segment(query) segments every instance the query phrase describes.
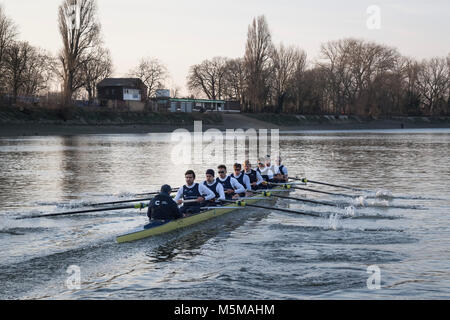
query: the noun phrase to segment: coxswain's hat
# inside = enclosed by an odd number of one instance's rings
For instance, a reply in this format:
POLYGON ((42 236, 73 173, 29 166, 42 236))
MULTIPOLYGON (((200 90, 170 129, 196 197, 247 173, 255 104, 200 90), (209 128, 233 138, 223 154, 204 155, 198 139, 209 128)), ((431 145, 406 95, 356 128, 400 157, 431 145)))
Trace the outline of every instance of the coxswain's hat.
POLYGON ((172 190, 171 186, 169 185, 163 185, 161 188, 161 192, 164 193, 170 194, 172 190))

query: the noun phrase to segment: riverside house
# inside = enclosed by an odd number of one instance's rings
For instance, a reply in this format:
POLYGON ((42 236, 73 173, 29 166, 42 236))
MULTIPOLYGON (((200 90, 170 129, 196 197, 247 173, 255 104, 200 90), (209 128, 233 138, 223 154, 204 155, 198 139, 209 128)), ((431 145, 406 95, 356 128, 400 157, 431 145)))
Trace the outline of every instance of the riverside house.
POLYGON ((109 108, 119 111, 143 111, 145 107, 147 98, 147 86, 138 78, 106 78, 97 85, 97 92, 99 101, 101 106, 106 106, 109 108))

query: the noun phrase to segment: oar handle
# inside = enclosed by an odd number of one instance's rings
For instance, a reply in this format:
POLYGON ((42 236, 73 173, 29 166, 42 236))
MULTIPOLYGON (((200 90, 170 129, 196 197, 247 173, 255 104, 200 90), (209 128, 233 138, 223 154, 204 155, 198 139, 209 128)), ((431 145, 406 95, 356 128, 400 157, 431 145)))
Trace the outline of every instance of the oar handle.
POLYGON ((188 203, 186 204, 193 203, 197 203, 199 202, 195 199, 193 200, 183 200, 183 203, 188 203))

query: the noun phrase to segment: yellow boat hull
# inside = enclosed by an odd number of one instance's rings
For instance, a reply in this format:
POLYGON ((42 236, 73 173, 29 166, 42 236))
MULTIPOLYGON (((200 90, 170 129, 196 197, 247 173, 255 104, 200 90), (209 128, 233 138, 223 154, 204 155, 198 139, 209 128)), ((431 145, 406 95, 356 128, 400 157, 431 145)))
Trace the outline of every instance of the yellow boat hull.
MULTIPOLYGON (((188 217, 172 221, 162 225, 145 229, 145 227, 117 237, 116 240, 119 243, 124 243, 136 241, 170 232, 206 221, 233 211, 242 210, 237 208, 235 203, 215 209, 213 209, 188 217)), ((245 203, 252 204, 262 201, 261 196, 254 196, 258 199, 249 199, 245 200, 245 203)), ((285 188, 276 188, 268 192, 276 192, 285 191, 285 188)), ((267 197, 268 200, 273 198, 267 197)))

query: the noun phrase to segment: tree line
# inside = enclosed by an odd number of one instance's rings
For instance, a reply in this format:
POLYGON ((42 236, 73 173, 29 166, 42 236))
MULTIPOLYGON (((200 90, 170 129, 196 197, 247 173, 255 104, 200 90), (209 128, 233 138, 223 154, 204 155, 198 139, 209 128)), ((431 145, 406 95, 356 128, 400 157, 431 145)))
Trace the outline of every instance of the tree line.
POLYGON ((298 47, 273 44, 271 35, 266 18, 261 16, 254 19, 249 27, 245 53, 243 57, 233 59, 222 57, 208 59, 199 64, 191 66, 187 80, 188 88, 193 94, 213 99, 239 100, 245 112, 265 112, 286 113, 385 116, 400 115, 450 115, 450 54, 446 57, 437 57, 421 61, 403 56, 394 48, 372 42, 351 38, 328 42, 321 45, 319 57, 314 61, 308 61, 306 52, 298 47))
MULTIPOLYGON (((271 34, 265 15, 254 18, 249 26, 244 56, 238 58, 214 57, 190 67, 187 77, 187 87, 192 97, 206 98, 213 100, 232 100, 239 101, 244 112, 268 112, 283 113, 387 116, 396 115, 450 115, 450 54, 446 57, 437 57, 421 61, 401 55, 396 49, 381 44, 353 38, 330 41, 321 45, 319 58, 309 61, 306 52, 299 47, 273 43, 271 34)), ((0 6, 0 95, 10 95, 15 102, 18 96, 34 96, 50 90, 51 83, 60 83, 63 106, 71 105, 73 99, 83 94, 91 103, 96 96, 96 86, 103 79, 112 76, 114 69, 110 51, 104 45, 96 0, 63 0, 58 9, 58 23, 62 46, 56 57, 41 48, 31 46, 28 42, 18 40, 18 28, 0 6)), ((157 89, 164 89, 170 77, 167 68, 158 58, 142 58, 137 66, 129 71, 127 76, 140 78, 148 88, 148 98, 155 97, 157 89)), ((171 97, 178 97, 181 88, 176 86, 171 91, 171 97)))

